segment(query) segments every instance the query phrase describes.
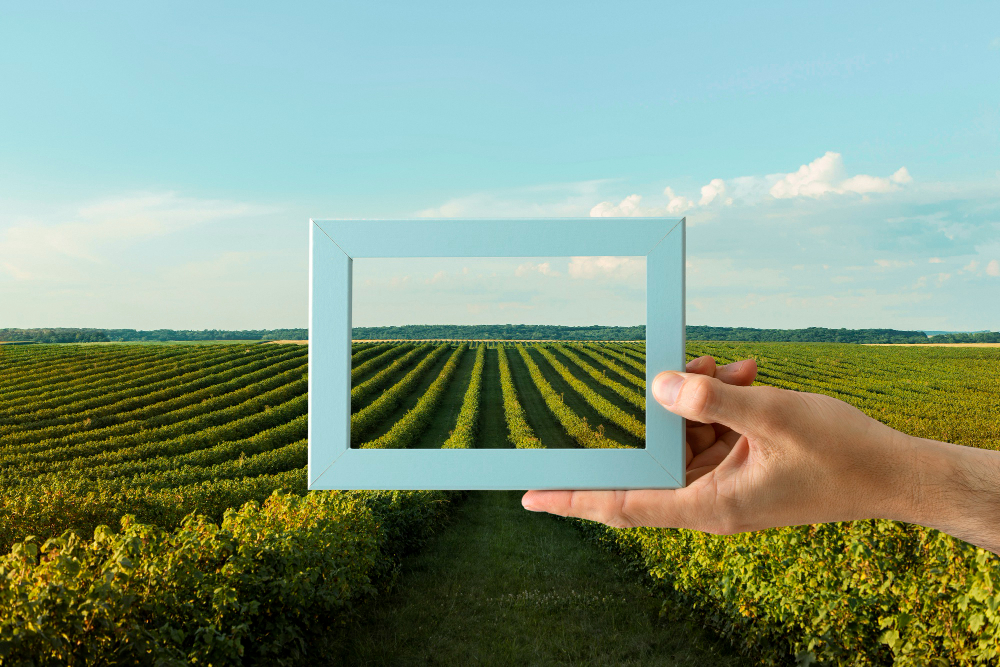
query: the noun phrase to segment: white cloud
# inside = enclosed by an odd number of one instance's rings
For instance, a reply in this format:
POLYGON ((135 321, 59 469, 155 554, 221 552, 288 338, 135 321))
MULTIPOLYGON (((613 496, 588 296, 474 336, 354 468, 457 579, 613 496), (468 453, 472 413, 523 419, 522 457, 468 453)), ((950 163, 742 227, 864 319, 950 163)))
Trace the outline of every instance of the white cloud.
POLYGON ((976 260, 971 260, 967 265, 963 267, 963 271, 971 272, 975 271, 979 267, 979 262, 976 260))
POLYGON ((824 155, 809 163, 802 166, 794 173, 771 175, 780 179, 771 186, 769 193, 772 197, 780 199, 799 197, 817 198, 829 194, 845 194, 849 193, 862 194, 889 192, 911 182, 912 178, 904 166, 887 178, 859 174, 847 178, 841 154, 827 151, 824 155))
POLYGON ((695 206, 694 202, 685 196, 678 196, 669 186, 664 189, 663 194, 669 199, 666 208, 667 213, 671 215, 681 215, 695 206))
POLYGON ((590 217, 635 217, 668 216, 680 215, 694 206, 693 202, 686 197, 674 195, 673 191, 668 187, 664 192, 670 199, 665 207, 641 207, 642 197, 636 193, 626 197, 618 204, 608 201, 603 201, 594 206, 590 211, 590 217))
POLYGON ((938 273, 937 276, 937 285, 940 286, 944 284, 948 280, 952 277, 950 273, 938 273))
POLYGON ((580 279, 609 278, 621 279, 637 276, 645 273, 645 263, 644 258, 607 256, 598 256, 586 257, 572 257, 568 267, 570 277, 580 279))
POLYGON ((732 203, 732 198, 725 198, 726 192, 726 185, 724 180, 717 178, 712 180, 706 185, 701 188, 701 198, 698 205, 705 206, 717 201, 728 205, 732 203))
POLYGON ((933 264, 937 264, 942 263, 943 259, 936 257, 931 257, 933 258, 929 258, 928 262, 933 264))
POLYGON ((561 275, 558 271, 553 270, 549 262, 536 263, 527 262, 519 265, 515 270, 515 275, 521 277, 537 273, 546 276, 555 277, 561 275))
POLYGON ((989 50, 1000 50, 1000 37, 992 39, 989 45, 989 50))
POLYGON ((986 273, 990 276, 996 277, 1000 276, 1000 262, 994 259, 989 262, 986 268, 986 273))
POLYGON ((617 205, 607 201, 601 202, 594 206, 590 212, 590 217, 627 217, 643 215, 642 210, 639 206, 642 198, 639 194, 633 194, 626 197, 617 205))

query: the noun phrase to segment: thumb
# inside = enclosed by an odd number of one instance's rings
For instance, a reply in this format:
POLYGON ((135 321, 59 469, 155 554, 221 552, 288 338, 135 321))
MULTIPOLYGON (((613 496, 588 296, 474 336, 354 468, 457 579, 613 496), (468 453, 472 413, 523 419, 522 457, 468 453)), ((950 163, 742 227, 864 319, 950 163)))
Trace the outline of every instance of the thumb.
POLYGON ((759 393, 759 387, 746 387, 729 385, 715 378, 699 374, 668 371, 659 373, 653 380, 652 393, 655 399, 668 410, 684 418, 704 423, 720 423, 742 433, 746 432, 752 423, 758 422, 764 396, 759 393))

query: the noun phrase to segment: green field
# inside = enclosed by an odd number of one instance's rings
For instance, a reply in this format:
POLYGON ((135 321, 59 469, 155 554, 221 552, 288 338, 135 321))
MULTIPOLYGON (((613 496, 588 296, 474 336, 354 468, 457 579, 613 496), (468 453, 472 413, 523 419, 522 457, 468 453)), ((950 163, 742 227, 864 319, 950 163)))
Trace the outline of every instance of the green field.
MULTIPOLYGON (((0 664, 142 663, 281 664, 328 660, 377 664, 743 664, 736 651, 755 664, 818 660, 846 664, 986 664, 1000 657, 1000 559, 930 530, 888 522, 859 522, 720 537, 675 530, 615 530, 522 513, 509 493, 305 493, 307 347, 294 345, 228 343, 189 345, 0 345, 0 544, 0 664)), ((427 344, 355 343, 352 364, 352 445, 358 447, 641 447, 644 443, 644 351, 642 343, 427 344)), ((875 348, 841 343, 689 343, 689 357, 710 353, 720 361, 757 358, 762 384, 834 395, 904 433, 997 450, 1000 439, 1000 348, 875 348)))

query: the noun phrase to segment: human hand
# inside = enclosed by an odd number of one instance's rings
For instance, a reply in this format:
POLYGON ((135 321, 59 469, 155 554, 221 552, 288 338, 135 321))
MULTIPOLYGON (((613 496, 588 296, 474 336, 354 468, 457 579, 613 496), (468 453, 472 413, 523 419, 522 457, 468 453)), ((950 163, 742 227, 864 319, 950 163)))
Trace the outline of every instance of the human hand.
POLYGON ((752 359, 717 368, 712 357, 702 357, 689 362, 686 373, 664 372, 655 377, 651 393, 663 407, 689 420, 687 431, 687 486, 681 489, 613 491, 528 491, 521 501, 526 509, 599 521, 617 527, 654 526, 687 528, 717 534, 731 534, 773 527, 870 518, 903 518, 913 505, 913 488, 898 476, 908 459, 918 457, 919 441, 889 428, 846 403, 827 396, 761 386, 751 387, 757 368, 752 359))

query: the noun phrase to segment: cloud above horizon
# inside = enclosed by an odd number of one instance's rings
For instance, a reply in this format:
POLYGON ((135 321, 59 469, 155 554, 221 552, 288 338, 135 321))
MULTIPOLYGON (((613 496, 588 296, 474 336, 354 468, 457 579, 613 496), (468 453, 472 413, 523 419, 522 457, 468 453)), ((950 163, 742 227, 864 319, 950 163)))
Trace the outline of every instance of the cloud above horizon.
POLYGON ((829 151, 792 172, 770 174, 762 176, 742 176, 729 179, 715 178, 700 188, 698 202, 678 194, 668 185, 663 192, 667 199, 665 206, 642 207, 642 195, 630 194, 617 204, 612 201, 602 201, 592 207, 590 217, 631 217, 680 215, 698 207, 731 206, 735 203, 756 203, 768 199, 821 198, 839 195, 869 195, 896 191, 914 182, 905 165, 886 177, 858 174, 848 177, 841 153, 829 151))
POLYGON ((587 188, 549 188, 525 210, 516 205, 531 195, 526 188, 507 199, 497 193, 464 199, 463 216, 489 216, 493 201, 504 200, 500 210, 515 216, 688 217, 688 316, 691 323, 770 327, 825 326, 888 327, 920 329, 1000 329, 1000 316, 983 311, 979 304, 995 300, 1000 278, 1000 175, 977 182, 920 182, 902 165, 882 175, 849 171, 842 155, 831 150, 787 172, 712 178, 695 187, 660 186, 649 196, 634 191, 619 198, 608 196, 623 186, 621 180, 587 181, 587 188), (474 199, 486 206, 471 206, 474 199))

